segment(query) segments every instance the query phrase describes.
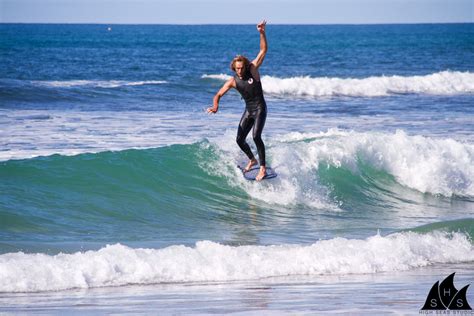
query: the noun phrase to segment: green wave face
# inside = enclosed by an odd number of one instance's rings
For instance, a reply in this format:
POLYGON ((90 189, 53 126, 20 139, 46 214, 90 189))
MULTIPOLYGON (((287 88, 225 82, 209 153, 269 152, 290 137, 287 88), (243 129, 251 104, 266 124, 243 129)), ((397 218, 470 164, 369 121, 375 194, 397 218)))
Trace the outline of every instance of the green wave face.
POLYGON ((441 231, 450 233, 453 232, 458 232, 463 233, 469 236, 472 242, 474 238, 474 218, 463 218, 461 219, 446 221, 437 222, 424 225, 411 229, 406 231, 411 231, 419 233, 429 233, 435 231, 441 231))
MULTIPOLYGON (((405 227, 415 227, 427 222, 427 218, 465 215, 472 211, 472 201, 424 194, 400 185, 393 176, 359 159, 356 171, 320 160, 318 167, 301 174, 276 166, 280 177, 260 183, 245 181, 236 166, 237 159, 206 141, 187 145, 175 145, 159 148, 67 156, 56 155, 25 160, 13 160, 0 163, 0 217, 0 252, 22 249, 32 251, 43 242, 48 245, 46 250, 67 249, 67 243, 81 244, 85 248, 93 248, 111 242, 157 246, 176 244, 191 244, 198 240, 211 240, 231 244, 280 243, 302 243, 340 235, 358 237, 372 235, 378 228, 390 233, 405 227), (276 197, 261 200, 262 196, 276 197)), ((461 228, 472 236, 473 220, 462 220, 443 227, 455 232, 461 228)))
POLYGON ((14 234, 25 236, 24 232, 40 236, 61 235, 66 239, 84 238, 94 240, 95 236, 115 238, 122 236, 134 240, 139 240, 156 231, 163 233, 170 230, 187 228, 203 217, 212 217, 228 207, 236 207, 239 199, 244 195, 231 191, 225 180, 208 175, 199 165, 201 154, 213 159, 213 150, 200 149, 199 143, 193 145, 178 145, 156 149, 86 154, 70 157, 57 155, 27 160, 3 162, 0 167, 2 197, 1 202, 2 219, 0 229, 3 235, 14 234), (232 196, 233 203, 226 203, 227 196, 232 196))

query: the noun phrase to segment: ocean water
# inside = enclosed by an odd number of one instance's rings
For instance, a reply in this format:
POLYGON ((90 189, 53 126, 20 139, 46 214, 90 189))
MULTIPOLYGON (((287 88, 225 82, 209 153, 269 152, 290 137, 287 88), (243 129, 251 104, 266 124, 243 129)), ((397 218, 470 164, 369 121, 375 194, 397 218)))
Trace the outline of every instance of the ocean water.
MULTIPOLYGON (((260 183, 245 181, 236 165, 246 160, 235 143, 237 125, 245 105, 235 90, 223 97, 217 115, 204 113, 216 92, 230 75, 229 62, 237 53, 255 57, 259 48, 258 34, 254 25, 64 25, 0 24, 0 311, 7 313, 130 313, 208 314, 225 312, 241 314, 281 313, 418 314, 433 284, 456 271, 455 284, 458 289, 474 280, 474 24, 390 25, 267 25, 269 50, 260 71, 269 113, 264 133, 268 162, 280 176, 260 183)), ((474 307, 474 293, 468 288, 467 299, 474 307)))

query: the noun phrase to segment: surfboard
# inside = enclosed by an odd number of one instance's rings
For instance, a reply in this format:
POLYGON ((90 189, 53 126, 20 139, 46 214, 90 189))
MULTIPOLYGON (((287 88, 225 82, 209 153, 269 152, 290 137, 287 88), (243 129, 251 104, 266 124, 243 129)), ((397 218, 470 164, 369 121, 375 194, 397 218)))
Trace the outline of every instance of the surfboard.
MULTIPOLYGON (((260 167, 256 166, 252 167, 249 171, 245 172, 244 171, 244 167, 239 166, 238 164, 238 168, 241 170, 243 175, 245 179, 251 181, 255 181, 257 176, 259 172, 260 167)), ((276 174, 275 170, 270 167, 266 167, 266 174, 262 180, 272 179, 273 178, 277 177, 277 172, 276 174)))

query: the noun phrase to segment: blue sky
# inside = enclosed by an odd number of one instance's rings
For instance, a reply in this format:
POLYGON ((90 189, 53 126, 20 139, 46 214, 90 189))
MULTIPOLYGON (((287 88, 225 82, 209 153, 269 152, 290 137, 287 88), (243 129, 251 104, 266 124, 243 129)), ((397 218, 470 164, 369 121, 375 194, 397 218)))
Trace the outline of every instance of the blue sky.
POLYGON ((433 23, 474 22, 474 0, 292 0, 189 0, 0 0, 0 22, 9 23, 71 23, 138 24, 201 24, 254 23, 263 18, 274 24, 347 24, 398 23, 433 23))

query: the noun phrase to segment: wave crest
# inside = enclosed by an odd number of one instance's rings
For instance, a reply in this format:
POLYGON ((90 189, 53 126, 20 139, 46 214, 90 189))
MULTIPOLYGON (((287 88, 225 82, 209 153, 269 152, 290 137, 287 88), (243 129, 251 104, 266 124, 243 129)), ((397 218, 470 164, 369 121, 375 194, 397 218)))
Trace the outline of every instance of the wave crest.
MULTIPOLYGON (((436 94, 440 95, 451 94, 470 93, 474 93, 474 73, 469 72, 449 71, 444 71, 422 76, 374 76, 360 79, 346 78, 334 78, 322 77, 316 78, 308 76, 302 76, 286 78, 281 78, 269 76, 262 76, 262 85, 265 92, 271 94, 279 96, 314 97, 342 96, 361 97, 372 97, 385 96, 393 94, 436 94)), ((224 74, 210 75, 205 74, 202 78, 222 80, 226 80, 231 77, 224 74)))
POLYGON ((334 129, 326 133, 312 134, 293 133, 287 134, 281 138, 283 144, 279 145, 279 154, 276 160, 277 164, 290 161, 293 165, 287 167, 297 174, 304 174, 311 170, 318 170, 321 162, 337 168, 341 167, 349 170, 354 174, 361 174, 361 162, 377 170, 382 170, 391 175, 401 184, 424 193, 439 194, 446 196, 458 195, 463 196, 474 196, 474 148, 472 144, 462 143, 452 139, 438 139, 421 136, 411 136, 400 130, 393 134, 348 132, 334 129))
POLYGON ((149 284, 169 282, 202 282, 244 280, 271 277, 305 275, 375 273, 390 271, 400 271, 440 263, 467 262, 474 261, 474 250, 466 235, 459 233, 450 234, 435 232, 424 235, 409 232, 395 234, 385 237, 375 235, 364 240, 340 238, 320 241, 308 246, 297 245, 247 246, 232 247, 208 241, 198 242, 194 248, 179 245, 160 249, 134 249, 118 244, 108 246, 97 251, 91 251, 56 255, 13 253, 0 255, 0 292, 30 292, 138 284, 149 284))

